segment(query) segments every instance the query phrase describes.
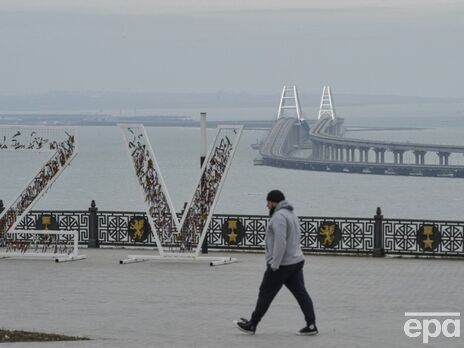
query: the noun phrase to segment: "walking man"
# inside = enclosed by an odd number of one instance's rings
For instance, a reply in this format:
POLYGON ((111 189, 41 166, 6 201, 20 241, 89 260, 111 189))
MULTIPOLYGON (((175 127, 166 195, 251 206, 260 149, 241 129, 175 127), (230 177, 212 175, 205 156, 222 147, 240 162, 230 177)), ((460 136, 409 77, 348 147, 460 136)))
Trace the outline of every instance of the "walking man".
POLYGON ((296 333, 300 335, 317 335, 318 331, 315 323, 315 315, 312 301, 305 287, 303 275, 304 256, 301 249, 300 243, 299 220, 293 212, 293 206, 286 201, 283 193, 278 190, 273 190, 267 194, 267 205, 271 218, 265 234, 266 254, 266 270, 259 290, 259 294, 256 306, 250 320, 242 319, 234 322, 237 328, 248 334, 254 334, 258 324, 265 314, 274 298, 284 284, 296 299, 305 317, 306 326, 296 333))

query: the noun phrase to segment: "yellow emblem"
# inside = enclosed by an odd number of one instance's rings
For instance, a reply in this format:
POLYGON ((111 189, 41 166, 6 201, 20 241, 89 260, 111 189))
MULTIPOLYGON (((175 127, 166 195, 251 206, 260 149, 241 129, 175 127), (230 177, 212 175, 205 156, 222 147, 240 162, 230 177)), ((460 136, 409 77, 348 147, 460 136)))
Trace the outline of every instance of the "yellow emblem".
POLYGON ((224 222, 221 228, 221 234, 224 241, 230 245, 238 245, 242 240, 245 234, 245 230, 240 220, 236 218, 232 219, 232 218, 224 221, 224 222))
POLYGON ((423 240, 424 248, 424 249, 428 248, 433 249, 433 247, 434 239, 430 237, 432 237, 434 232, 433 230, 433 226, 424 226, 423 230, 423 234, 427 238, 423 240))
POLYGON ((229 235, 228 233, 227 235, 229 239, 229 243, 233 242, 237 244, 237 240, 238 234, 236 233, 237 229, 237 220, 229 220, 228 223, 228 227, 230 231, 229 235))
POLYGON ((134 239, 137 240, 141 239, 143 237, 144 231, 144 219, 139 219, 133 221, 130 226, 131 228, 134 232, 134 239))
POLYGON ((326 245, 330 245, 329 246, 333 244, 335 239, 335 225, 333 224, 326 224, 321 228, 320 233, 324 238, 322 242, 322 244, 326 245))
POLYGON ((42 224, 45 230, 48 230, 48 226, 51 225, 52 221, 51 220, 51 216, 49 215, 43 215, 42 218, 42 224))

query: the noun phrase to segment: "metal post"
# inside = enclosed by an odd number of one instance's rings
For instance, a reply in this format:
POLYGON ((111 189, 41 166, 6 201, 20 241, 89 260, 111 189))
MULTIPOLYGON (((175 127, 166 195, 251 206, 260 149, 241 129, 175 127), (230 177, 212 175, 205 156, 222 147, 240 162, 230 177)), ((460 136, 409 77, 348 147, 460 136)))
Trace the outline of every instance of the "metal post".
POLYGON ((96 207, 95 200, 91 200, 91 206, 88 210, 89 212, 89 234, 88 247, 91 248, 99 248, 98 227, 98 219, 97 214, 98 208, 96 207))
MULTIPOLYGON (((201 139, 200 160, 200 168, 202 168, 204 162, 206 157, 207 150, 207 146, 206 123, 206 113, 202 112, 200 116, 200 135, 201 139)), ((208 233, 206 233, 201 249, 202 254, 207 254, 208 252, 208 233)), ((202 182, 201 187, 202 185, 201 190, 203 194, 205 189, 205 188, 202 182)), ((203 214, 204 216, 204 211, 203 214)))
POLYGON ((381 208, 377 206, 376 214, 374 217, 375 222, 374 223, 374 245, 373 256, 376 257, 383 257, 385 253, 384 250, 383 226, 383 216, 381 212, 381 208))
MULTIPOLYGON (((2 221, 2 220, 6 222, 6 216, 0 220, 0 246, 4 246, 5 241, 3 229, 5 225, 4 224, 2 221)), ((3 202, 4 201, 0 200, 0 214, 2 213, 5 208, 4 207, 3 202)))
POLYGON ((201 166, 202 166, 206 156, 207 150, 207 145, 206 126, 206 113, 202 111, 200 118, 200 135, 201 139, 200 158, 201 166))

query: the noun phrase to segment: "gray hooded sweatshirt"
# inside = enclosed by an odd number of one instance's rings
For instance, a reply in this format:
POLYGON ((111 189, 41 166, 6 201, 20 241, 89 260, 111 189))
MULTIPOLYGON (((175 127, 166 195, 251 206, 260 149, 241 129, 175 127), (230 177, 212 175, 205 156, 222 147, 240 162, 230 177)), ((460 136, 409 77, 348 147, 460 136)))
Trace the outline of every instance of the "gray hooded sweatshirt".
POLYGON ((266 263, 269 264, 273 268, 279 268, 279 266, 295 264, 305 260, 301 249, 300 242, 299 220, 293 212, 293 207, 287 200, 282 200, 276 207, 273 215, 270 220, 265 234, 266 254, 266 263))

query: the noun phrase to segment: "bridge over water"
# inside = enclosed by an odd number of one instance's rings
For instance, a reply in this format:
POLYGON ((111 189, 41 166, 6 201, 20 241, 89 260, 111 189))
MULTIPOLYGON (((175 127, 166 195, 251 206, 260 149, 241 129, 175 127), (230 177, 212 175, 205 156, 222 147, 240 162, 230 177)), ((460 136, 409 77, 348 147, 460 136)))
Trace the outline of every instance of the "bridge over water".
POLYGON ((311 170, 375 174, 425 176, 464 177, 464 165, 457 162, 458 156, 462 157, 464 153, 464 146, 425 144, 351 138, 344 135, 344 119, 336 116, 331 90, 329 86, 324 87, 322 95, 318 118, 314 121, 308 121, 302 118, 297 89, 293 87, 284 87, 282 94, 276 122, 261 145, 259 151, 262 158, 262 164, 281 167, 311 170), (408 162, 405 158, 406 153, 413 153, 413 161, 408 162), (288 110, 293 111, 293 115, 288 115, 288 110))

